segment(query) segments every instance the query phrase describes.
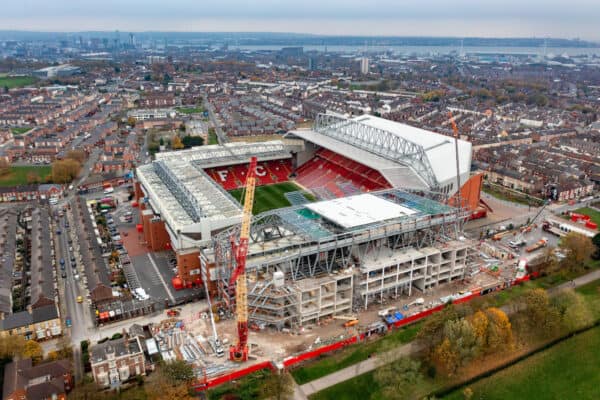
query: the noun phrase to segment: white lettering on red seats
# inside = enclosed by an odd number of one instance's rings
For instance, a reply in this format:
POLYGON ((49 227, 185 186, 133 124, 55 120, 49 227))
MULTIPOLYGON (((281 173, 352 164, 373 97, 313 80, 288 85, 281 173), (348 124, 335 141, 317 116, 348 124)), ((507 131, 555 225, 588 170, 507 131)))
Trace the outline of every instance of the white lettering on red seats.
POLYGON ((264 176, 266 175, 266 171, 264 167, 261 165, 257 165, 256 168, 256 175, 259 176, 264 176))
POLYGON ((217 171, 217 175, 218 173, 220 180, 221 178, 221 182, 225 182, 227 180, 228 170, 219 170, 221 171, 217 171))

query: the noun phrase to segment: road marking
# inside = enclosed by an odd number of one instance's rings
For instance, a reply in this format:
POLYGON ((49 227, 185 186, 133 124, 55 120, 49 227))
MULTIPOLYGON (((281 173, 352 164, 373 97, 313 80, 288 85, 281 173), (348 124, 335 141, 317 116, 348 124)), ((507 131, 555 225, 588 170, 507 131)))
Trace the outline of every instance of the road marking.
POLYGON ((157 266, 151 254, 149 252, 147 255, 156 273, 164 287, 168 295, 172 302, 172 303, 176 303, 176 301, 170 290, 159 271, 157 266))

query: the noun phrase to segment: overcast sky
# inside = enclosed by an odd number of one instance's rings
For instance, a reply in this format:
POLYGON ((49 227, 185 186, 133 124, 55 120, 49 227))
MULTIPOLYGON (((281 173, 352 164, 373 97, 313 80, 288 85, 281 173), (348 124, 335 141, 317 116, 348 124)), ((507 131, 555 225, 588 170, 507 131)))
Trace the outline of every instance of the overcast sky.
POLYGON ((0 30, 66 31, 96 30, 147 31, 230 31, 287 32, 348 35, 449 36, 466 37, 470 36, 493 37, 555 37, 600 40, 600 0, 348 0, 221 0, 217 1, 195 0, 2 0, 0 19, 0 30))

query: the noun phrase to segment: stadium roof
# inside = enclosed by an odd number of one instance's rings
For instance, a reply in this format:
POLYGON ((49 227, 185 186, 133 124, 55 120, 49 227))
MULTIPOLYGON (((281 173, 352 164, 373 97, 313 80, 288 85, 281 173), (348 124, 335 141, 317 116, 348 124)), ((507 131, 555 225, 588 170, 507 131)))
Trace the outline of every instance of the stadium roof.
MULTIPOLYGON (((322 114, 316 118, 314 129, 290 131, 290 134, 338 153, 379 171, 393 187, 435 190, 455 180, 456 176, 454 139, 444 135, 388 120, 368 115, 347 119, 336 115, 322 114)), ((458 140, 459 159, 461 182, 465 182, 469 177, 471 161, 471 143, 463 140, 458 140)), ((451 193, 458 188, 454 187, 451 193)))
POLYGON ((223 145, 212 145, 196 147, 184 151, 158 153, 155 159, 164 161, 175 160, 198 165, 202 168, 206 168, 248 163, 251 156, 256 156, 259 161, 264 161, 282 159, 291 157, 290 152, 286 148, 282 141, 279 140, 260 142, 251 143, 241 142, 227 143, 223 145))
POLYGON ((411 168, 380 156, 374 153, 362 149, 312 130, 295 130, 288 133, 312 143, 335 152, 380 172, 392 186, 415 189, 428 189, 429 187, 425 181, 413 172, 411 168))
MULTIPOLYGON (((365 115, 354 118, 354 120, 363 124, 389 132, 397 136, 416 144, 422 147, 427 155, 432 168, 437 178, 440 182, 456 177, 455 156, 455 150, 454 139, 445 135, 389 120, 369 115, 365 115)), ((470 171, 471 159, 471 143, 467 141, 458 139, 458 143, 459 161, 461 174, 470 171)))
POLYGON ((314 212, 344 228, 351 228, 376 223, 418 213, 415 210, 370 194, 363 194, 354 196, 307 204, 306 207, 314 212))
POLYGON ((137 175, 149 197, 148 201, 152 207, 167 223, 174 233, 186 227, 198 223, 205 218, 215 221, 241 217, 241 209, 239 203, 213 181, 205 172, 182 159, 168 159, 137 167, 137 175))

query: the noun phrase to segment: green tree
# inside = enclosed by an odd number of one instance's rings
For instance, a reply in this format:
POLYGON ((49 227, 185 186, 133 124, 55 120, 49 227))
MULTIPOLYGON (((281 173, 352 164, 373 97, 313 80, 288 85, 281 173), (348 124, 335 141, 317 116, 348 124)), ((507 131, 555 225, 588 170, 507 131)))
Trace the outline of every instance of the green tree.
POLYGON ((294 387, 295 383, 293 377, 287 372, 282 371, 278 373, 275 372, 266 377, 263 384, 261 386, 260 391, 261 395, 265 398, 279 400, 283 400, 292 399, 294 392, 294 387))
POLYGON ((564 267, 570 271, 579 271, 583 269, 585 265, 590 259, 595 250, 595 246, 590 239, 583 235, 575 232, 571 232, 561 239, 560 247, 564 249, 566 256, 562 263, 564 267))
POLYGON ((551 304, 556 310, 560 318, 561 323, 564 328, 569 331, 573 331, 589 325, 593 322, 593 317, 582 295, 571 290, 563 290, 551 299, 551 304))
MULTIPOLYGON (((476 334, 471 324, 466 319, 462 318, 460 319, 447 321, 444 328, 444 337, 449 340, 451 348, 456 355, 456 366, 459 367, 466 365, 480 354, 482 346, 482 340, 476 334)), ((456 369, 450 371, 454 373, 456 369)))
POLYGON ((175 384, 182 383, 187 383, 191 381, 195 378, 195 374, 192 366, 188 363, 183 360, 177 360, 172 362, 164 363, 160 368, 160 374, 166 378, 168 382, 175 384))
POLYGON ((592 242, 595 247, 595 250, 592 256, 592 258, 596 260, 600 259, 600 233, 598 233, 592 238, 592 242))
POLYGON ((187 135, 182 138, 182 142, 185 148, 190 148, 196 146, 201 146, 205 143, 204 142, 203 138, 199 136, 193 136, 187 135))
POLYGON ((423 344, 426 347, 432 348, 439 344, 444 339, 444 332, 443 332, 446 321, 458 318, 458 313, 455 306, 449 305, 442 310, 441 312, 435 313, 426 319, 422 327, 417 334, 417 340, 423 344))
POLYGON ((374 378, 381 388, 380 390, 383 398, 391 400, 399 400, 409 398, 423 378, 420 369, 421 365, 419 361, 406 357, 402 357, 394 361, 386 362, 390 360, 383 359, 384 364, 375 370, 374 378))

